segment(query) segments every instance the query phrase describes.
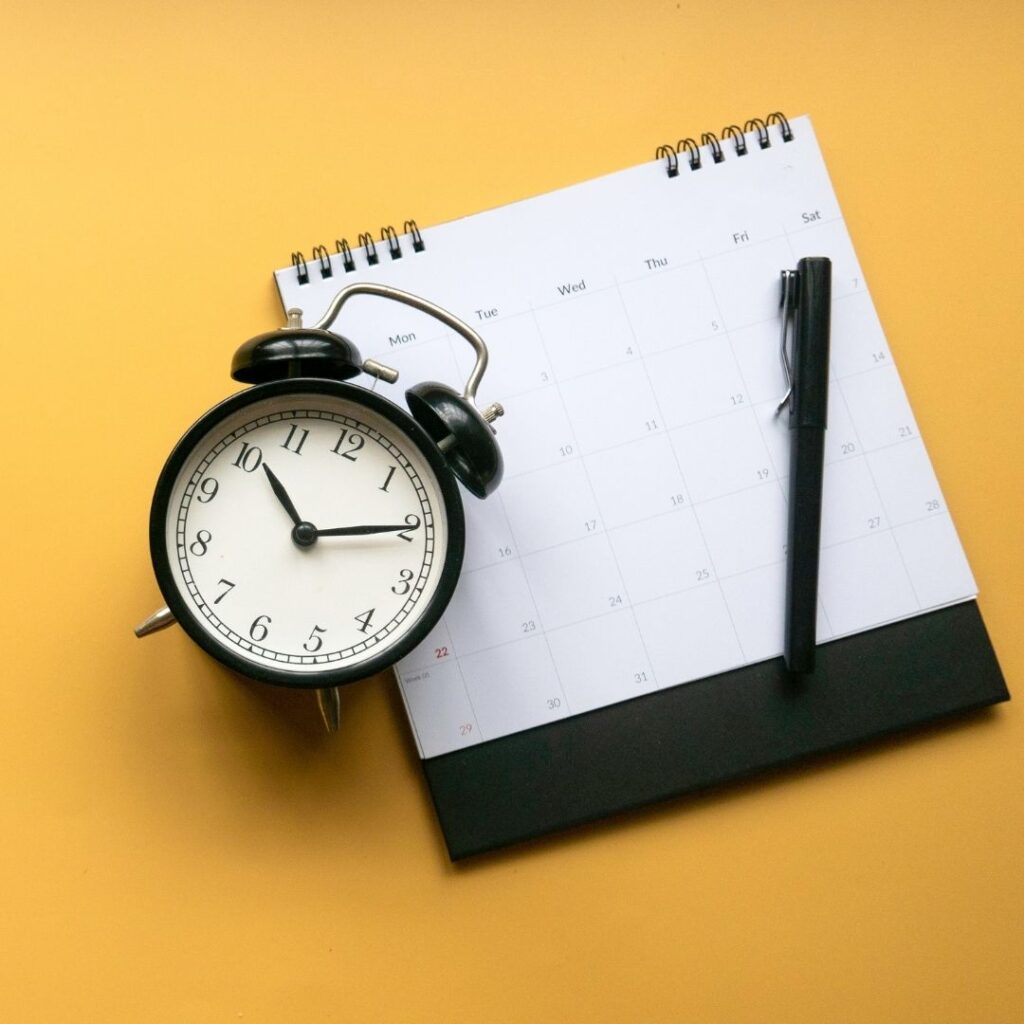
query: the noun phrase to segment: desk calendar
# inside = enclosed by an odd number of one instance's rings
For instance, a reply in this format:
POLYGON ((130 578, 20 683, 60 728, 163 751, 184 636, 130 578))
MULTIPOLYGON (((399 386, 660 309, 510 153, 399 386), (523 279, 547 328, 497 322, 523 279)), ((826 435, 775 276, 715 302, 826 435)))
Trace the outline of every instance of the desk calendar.
MULTIPOLYGON (((357 246, 320 247, 275 274, 283 304, 318 318, 336 291, 354 279, 382 282, 432 298, 474 325, 493 356, 479 399, 506 407, 499 434, 507 466, 503 488, 486 501, 467 504, 467 551, 461 580, 442 622, 397 669, 401 692, 454 857, 811 752, 813 745, 728 766, 688 784, 650 782, 643 791, 542 813, 512 828, 453 842, 452 820, 467 812, 445 804, 445 778, 472 775, 475 761, 460 756, 522 734, 534 760, 546 749, 579 764, 583 734, 597 723, 634 753, 644 742, 635 719, 659 695, 776 660, 783 649, 788 433, 774 412, 786 385, 779 358, 778 273, 806 254, 829 256, 834 264, 831 401, 826 453, 818 638, 826 644, 972 600, 977 591, 849 237, 809 120, 802 117, 691 144, 649 163, 437 227, 361 236, 357 246)), ((435 379, 456 385, 467 377, 467 355, 454 337, 413 310, 353 305, 348 322, 336 326, 410 380, 435 379)), ((941 713, 921 706, 904 721, 860 723, 833 745, 941 713)), ((513 792, 478 814, 499 820, 519 798, 513 792)), ((522 801, 548 805, 517 772, 522 801)), ((980 620, 965 627, 990 656, 980 620)), ((976 695, 949 707, 988 702, 976 695)))

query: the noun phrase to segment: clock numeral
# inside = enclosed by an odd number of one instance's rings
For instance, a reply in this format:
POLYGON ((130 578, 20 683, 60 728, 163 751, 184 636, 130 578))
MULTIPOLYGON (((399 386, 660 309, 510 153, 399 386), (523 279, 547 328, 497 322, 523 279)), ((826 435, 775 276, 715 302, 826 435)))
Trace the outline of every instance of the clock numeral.
POLYGON ((339 455, 348 460, 353 462, 357 460, 357 454, 363 447, 365 443, 364 437, 360 434, 343 428, 340 433, 339 439, 331 452, 339 455), (343 452, 342 448, 342 444, 347 444, 348 450, 343 452))
POLYGON ((371 608, 371 609, 354 617, 356 621, 360 623, 359 632, 366 633, 370 627, 375 608, 371 608))
POLYGON ((295 454, 301 455, 302 448, 309 434, 309 430, 305 428, 301 428, 293 423, 290 427, 288 435, 285 441, 279 446, 295 454), (300 435, 293 448, 292 443, 297 433, 300 435))
POLYGON ((400 581, 391 587, 392 592, 400 596, 407 594, 411 588, 411 582, 414 577, 414 572, 409 569, 404 569, 400 571, 400 581))
POLYGON ((218 585, 223 585, 227 588, 213 601, 214 605, 219 604, 222 599, 237 585, 233 582, 223 578, 218 581, 218 585))
POLYGON ((383 485, 379 489, 385 492, 387 492, 390 483, 396 471, 396 466, 390 466, 387 476, 383 485))
POLYGON ((314 653, 320 650, 323 644, 323 638, 318 635, 326 632, 324 627, 314 626, 307 641, 303 643, 303 648, 310 653, 314 653))
POLYGON ((201 503, 209 503, 216 495, 219 489, 219 482, 214 478, 210 477, 206 477, 201 482, 198 489, 197 500, 201 503))
POLYGON ((397 536, 408 542, 412 542, 413 539, 411 533, 419 527, 421 522, 420 518, 414 514, 408 514, 404 520, 407 525, 407 529, 398 532, 397 536))
POLYGON ((257 617, 250 626, 249 633, 250 638, 256 642, 259 643, 265 640, 269 633, 269 625, 272 621, 271 616, 263 614, 257 617))
POLYGON ((242 468, 245 472, 251 473, 258 469, 262 462, 262 450, 256 446, 250 446, 246 441, 241 442, 241 449, 233 464, 236 467, 242 468))
POLYGON ((207 530, 200 530, 197 534, 195 539, 189 547, 190 552, 197 557, 201 557, 207 553, 209 544, 212 539, 212 534, 207 530))

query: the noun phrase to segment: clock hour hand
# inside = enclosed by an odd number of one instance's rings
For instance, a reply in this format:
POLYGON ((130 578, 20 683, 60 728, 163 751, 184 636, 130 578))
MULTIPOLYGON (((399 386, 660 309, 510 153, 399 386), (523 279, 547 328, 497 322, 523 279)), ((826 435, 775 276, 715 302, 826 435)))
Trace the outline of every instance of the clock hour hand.
POLYGON ((331 536, 358 536, 410 530, 412 527, 408 523, 393 525, 363 525, 316 530, 318 537, 331 536))
POLYGON ((264 462, 262 465, 272 488, 276 496, 296 526, 300 524, 302 520, 293 503, 280 481, 270 469, 268 465, 264 462))

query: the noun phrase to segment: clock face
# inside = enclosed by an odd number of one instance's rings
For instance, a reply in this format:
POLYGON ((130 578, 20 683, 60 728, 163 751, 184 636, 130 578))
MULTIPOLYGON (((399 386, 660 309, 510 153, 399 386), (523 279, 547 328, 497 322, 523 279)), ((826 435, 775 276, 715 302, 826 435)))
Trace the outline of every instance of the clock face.
POLYGON ((156 574, 173 613, 196 641, 225 663, 259 679, 299 686, 335 685, 372 674, 401 657, 426 635, 448 602, 461 564, 464 534, 461 500, 445 465, 422 430, 398 407, 358 387, 336 382, 293 380, 257 386, 217 406, 192 428, 173 453, 158 484, 150 527, 156 574))

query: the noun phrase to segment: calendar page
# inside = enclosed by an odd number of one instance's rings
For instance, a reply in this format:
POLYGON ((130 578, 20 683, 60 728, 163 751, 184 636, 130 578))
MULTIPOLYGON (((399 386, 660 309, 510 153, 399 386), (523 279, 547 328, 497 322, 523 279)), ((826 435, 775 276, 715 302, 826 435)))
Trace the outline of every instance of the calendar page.
MULTIPOLYGON (((275 274, 284 305, 303 309, 307 325, 319 318, 337 290, 354 280, 377 280, 427 297, 469 322, 487 341, 492 358, 478 395, 481 405, 500 400, 507 413, 495 423, 507 470, 500 488, 483 502, 466 493, 467 545, 463 575, 447 612, 427 640, 398 666, 398 680, 422 757, 428 758, 782 654, 785 599, 789 441, 787 418, 774 415, 786 387, 780 356, 779 276, 804 256, 829 256, 833 262, 831 387, 824 482, 818 637, 823 642, 974 597, 977 591, 857 261, 809 120, 800 118, 788 143, 773 127, 770 148, 760 149, 754 132, 742 157, 726 142, 720 164, 704 149, 701 169, 668 176, 664 162, 653 162, 424 231, 422 253, 403 235, 401 259, 377 242, 378 264, 369 266, 365 248, 352 250, 356 269, 346 273, 341 256, 308 264, 308 283, 300 284, 294 266, 275 274)), ((356 340, 362 352, 401 370, 401 384, 376 388, 399 403, 410 384, 433 378, 462 389, 474 360, 466 341, 415 311, 373 298, 349 302, 334 329, 356 340)))

